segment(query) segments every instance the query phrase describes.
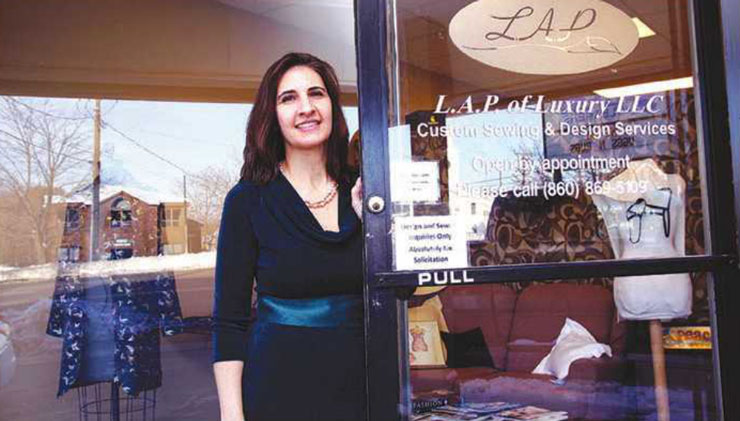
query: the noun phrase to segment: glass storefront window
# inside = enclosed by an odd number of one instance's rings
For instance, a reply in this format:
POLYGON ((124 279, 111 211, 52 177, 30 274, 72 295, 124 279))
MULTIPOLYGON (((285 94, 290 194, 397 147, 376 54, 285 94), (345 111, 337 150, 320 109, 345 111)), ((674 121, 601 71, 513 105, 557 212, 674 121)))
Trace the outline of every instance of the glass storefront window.
MULTIPOLYGON (((212 419, 219 409, 211 372, 210 319, 213 300, 213 272, 218 228, 225 195, 238 179, 243 138, 251 104, 172 103, 147 101, 101 101, 101 178, 99 200, 99 251, 91 248, 94 209, 91 170, 95 101, 12 97, 0 97, 3 153, 0 164, 3 171, 0 248, 0 322, 12 329, 13 377, 9 378, 10 361, 3 361, 0 395, 0 419, 96 419, 97 412, 109 414, 110 379, 123 373, 112 372, 115 347, 120 346, 130 374, 121 381, 120 419, 142 419, 144 408, 150 418, 156 406, 156 419, 212 419), (23 124, 58 126, 43 145, 22 130, 23 124), (47 162, 62 162, 52 169, 43 165, 47 162), (58 177, 51 181, 45 175, 54 171, 58 177), (195 399, 201 403, 193 406, 182 404, 195 399)), ((357 131, 357 107, 345 108, 351 132, 357 131)))
POLYGON ((198 2, 134 2, 123 8, 106 4, 7 1, 0 5, 0 402, 0 420, 216 420, 219 406, 213 379, 211 332, 215 256, 223 199, 239 175, 245 127, 260 78, 269 64, 288 51, 307 51, 329 61, 337 71, 350 135, 350 166, 360 168, 360 154, 374 158, 363 167, 369 211, 365 213, 365 334, 366 379, 351 378, 352 386, 368 384, 368 420, 475 420, 494 414, 529 419, 721 419, 718 359, 716 319, 732 322, 734 316, 717 315, 714 278, 711 272, 612 277, 592 269, 627 267, 638 273, 641 259, 672 258, 671 262, 716 262, 695 270, 713 270, 737 257, 710 246, 708 217, 716 212, 715 183, 703 167, 720 139, 705 139, 708 117, 699 113, 700 96, 692 27, 694 1, 582 0, 372 0, 270 1, 213 0, 198 2), (561 263, 585 262, 590 277, 565 279, 561 263), (364 150, 360 152, 357 80, 365 81, 363 91, 364 150), (93 174, 98 129, 102 172, 98 195, 93 174), (556 268, 531 280, 510 274, 556 268), (475 274, 505 279, 508 283, 476 283, 475 274))
POLYGON ((144 408, 151 419, 210 419, 218 408, 210 375, 209 323, 213 294, 214 238, 220 213, 209 209, 222 203, 225 194, 236 181, 240 162, 225 157, 239 156, 250 106, 243 104, 173 103, 145 101, 100 101, 101 182, 98 202, 94 203, 91 162, 95 127, 94 100, 43 99, 5 96, 0 99, 2 117, 2 217, 0 291, 0 320, 10 328, 15 359, 12 379, 4 366, 0 391, 0 418, 20 420, 61 419, 95 419, 110 414, 111 379, 120 378, 120 419, 142 419, 144 408), (95 207, 99 209, 97 250, 91 249, 95 207), (211 396, 200 406, 183 408, 181 404, 195 396, 211 396), (114 363, 114 357, 121 358, 126 367, 114 363), (189 188, 183 192, 183 177, 189 188), (55 128, 43 133, 42 127, 55 128))
POLYGON ((144 2, 121 8, 107 2, 93 4, 3 3, 0 43, 0 201, 0 420, 217 420, 219 405, 213 375, 211 333, 216 248, 224 198, 239 178, 246 126, 260 79, 270 64, 289 51, 308 52, 332 64, 342 89, 342 105, 350 136, 358 131, 358 117, 352 3, 250 2, 218 0, 202 2, 144 2), (98 129, 101 172, 98 198, 94 193, 93 163, 98 129), (99 97, 100 121, 96 124, 96 101, 99 97), (313 24, 330 19, 331 25, 313 24))
POLYGON ((463 419, 470 414, 483 415, 530 406, 553 412, 551 419, 579 419, 655 419, 657 413, 654 356, 662 351, 671 419, 718 419, 714 382, 711 331, 698 310, 686 319, 677 319, 661 326, 660 322, 625 320, 618 317, 613 300, 614 286, 610 279, 577 282, 567 281, 530 282, 446 287, 439 291, 420 291, 410 300, 408 330, 412 420, 435 419, 431 415, 457 414, 452 419, 463 419), (651 340, 651 329, 660 329, 658 348, 651 340), (433 410, 444 404, 446 408, 433 410))
MULTIPOLYGON (((10 330, 15 361, 2 361, 0 419, 92 419, 110 413, 111 378, 120 377, 120 419, 143 419, 143 410, 159 419, 212 419, 219 409, 211 372, 210 319, 213 300, 213 272, 218 229, 225 195, 238 180, 243 135, 252 105, 100 100, 101 183, 99 196, 98 251, 92 249, 94 204, 91 178, 95 101, 17 97, 0 97, 3 154, 0 163, 3 171, 0 248, 0 321, 10 330), (34 133, 23 132, 23 122, 31 127, 56 126, 41 145, 34 133), (127 364, 123 369, 112 364, 118 351, 127 364), (200 402, 196 407, 182 404, 195 399, 200 402), (48 162, 60 162, 54 169, 44 165, 48 162), (45 175, 53 171, 57 176, 52 181, 45 175)), ((357 107, 345 108, 351 132, 357 131, 357 107)))
POLYGON ((396 0, 387 6, 388 149, 389 155, 391 269, 397 272, 414 271, 419 287, 408 303, 408 358, 412 419, 461 419, 508 410, 521 412, 528 406, 550 411, 551 419, 639 419, 664 416, 716 418, 712 353, 706 350, 711 333, 707 273, 614 277, 602 275, 579 279, 475 285, 471 267, 593 261, 675 258, 707 254, 703 141, 696 115, 697 103, 689 2, 479 0, 472 2, 427 2, 396 0), (453 405, 430 412, 431 406, 453 405))
POLYGON ((703 144, 697 132, 687 3, 577 2, 567 5, 549 2, 479 1, 467 5, 397 1, 391 5, 397 25, 391 32, 397 58, 391 70, 390 150, 393 210, 394 268, 398 270, 564 261, 674 257, 705 254, 701 172, 699 160, 703 144))

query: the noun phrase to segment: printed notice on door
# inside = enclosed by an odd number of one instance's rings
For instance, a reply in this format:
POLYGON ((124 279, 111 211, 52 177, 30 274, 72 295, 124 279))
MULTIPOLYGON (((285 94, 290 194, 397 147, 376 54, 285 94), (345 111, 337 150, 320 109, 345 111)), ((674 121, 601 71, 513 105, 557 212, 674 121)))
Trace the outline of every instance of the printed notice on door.
POLYGON ((440 190, 439 186, 440 180, 438 161, 421 161, 419 162, 404 162, 400 163, 396 162, 391 163, 391 172, 393 176, 391 183, 391 196, 393 202, 426 202, 435 203, 440 200, 440 190))
POLYGON ((396 270, 413 270, 439 268, 456 268, 468 266, 467 255, 467 244, 464 226, 452 216, 424 216, 422 217, 405 217, 395 218, 395 254, 396 270))

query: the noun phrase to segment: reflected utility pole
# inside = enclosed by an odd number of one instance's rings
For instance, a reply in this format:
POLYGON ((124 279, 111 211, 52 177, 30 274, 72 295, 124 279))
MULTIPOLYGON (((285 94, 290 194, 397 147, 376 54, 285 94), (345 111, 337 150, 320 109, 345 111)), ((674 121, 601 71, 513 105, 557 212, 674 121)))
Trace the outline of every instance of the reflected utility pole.
MULTIPOLYGON (((90 249, 90 261, 97 261, 101 259, 100 250, 100 230, 101 226, 100 209, 100 188, 101 182, 100 178, 101 162, 101 100, 96 99, 94 105, 94 134, 93 157, 93 170, 91 222, 90 249)), ((115 421, 120 421, 119 390, 119 386, 115 381, 111 381, 110 404, 109 410, 110 414, 110 420, 115 421)))
POLYGON ((189 253, 189 238, 187 210, 188 205, 187 202, 187 180, 186 175, 187 174, 183 173, 183 202, 184 208, 183 210, 185 227, 184 225, 185 247, 185 254, 189 253))
POLYGON ((101 101, 96 98, 94 108, 94 136, 93 157, 92 174, 93 178, 92 189, 91 222, 89 261, 95 261, 100 260, 100 173, 101 165, 100 161, 101 153, 101 118, 100 111, 101 101))

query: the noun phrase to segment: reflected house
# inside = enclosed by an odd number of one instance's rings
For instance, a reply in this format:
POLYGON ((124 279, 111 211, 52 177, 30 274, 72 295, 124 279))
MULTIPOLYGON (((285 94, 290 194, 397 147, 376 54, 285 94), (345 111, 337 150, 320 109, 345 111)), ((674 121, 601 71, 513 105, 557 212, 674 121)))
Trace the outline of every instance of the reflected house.
POLYGON ((161 202, 158 206, 158 220, 160 240, 159 245, 160 249, 159 254, 169 255, 176 254, 181 254, 187 252, 196 253, 201 251, 201 238, 202 224, 194 220, 185 218, 186 202, 161 202), (186 246, 186 237, 187 239, 187 249, 186 246))
MULTIPOLYGON (((131 188, 105 187, 101 193, 100 209, 101 213, 101 258, 110 260, 123 259, 138 256, 148 256, 182 254, 187 252, 196 253, 201 251, 201 223, 191 220, 186 220, 186 202, 168 197, 159 197, 155 194, 131 188)), ((91 201, 89 197, 75 196, 66 200, 64 214, 64 230, 59 250, 59 261, 74 262, 88 261, 90 257, 91 201)))
POLYGON ((465 227, 466 237, 468 241, 484 241, 486 233, 486 226, 488 221, 493 200, 491 199, 472 197, 467 197, 452 189, 450 194, 451 210, 451 214, 456 216, 456 219, 460 221, 465 227))

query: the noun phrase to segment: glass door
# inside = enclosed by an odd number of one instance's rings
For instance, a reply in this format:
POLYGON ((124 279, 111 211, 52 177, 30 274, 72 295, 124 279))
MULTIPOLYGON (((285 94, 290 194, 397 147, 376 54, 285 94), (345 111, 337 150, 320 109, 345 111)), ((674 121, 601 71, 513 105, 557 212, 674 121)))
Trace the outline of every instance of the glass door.
POLYGON ((706 99, 713 86, 702 76, 706 57, 695 53, 706 42, 698 29, 708 27, 708 5, 686 1, 585 0, 581 1, 526 0, 432 1, 394 0, 357 3, 359 80, 366 214, 368 388, 370 419, 478 419, 487 415, 539 414, 554 419, 722 418, 717 340, 716 287, 736 252, 717 227, 723 206, 720 181, 730 165, 717 156, 720 139, 709 136, 712 121, 706 99))

